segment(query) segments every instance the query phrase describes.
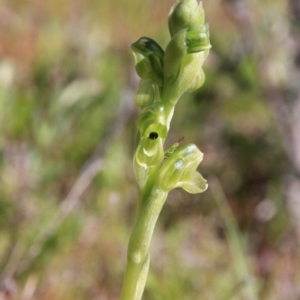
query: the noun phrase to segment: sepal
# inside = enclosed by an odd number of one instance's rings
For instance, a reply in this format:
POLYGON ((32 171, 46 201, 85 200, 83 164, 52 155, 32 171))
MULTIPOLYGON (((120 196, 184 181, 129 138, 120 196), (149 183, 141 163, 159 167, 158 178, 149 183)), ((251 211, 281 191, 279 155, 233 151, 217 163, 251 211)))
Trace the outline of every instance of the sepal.
POLYGON ((154 86, 152 81, 148 80, 142 80, 144 79, 140 80, 139 84, 135 97, 135 102, 137 106, 143 109, 144 108, 149 106, 154 102, 156 94, 155 90, 155 86, 154 86))
POLYGON ((162 48, 153 40, 147 37, 143 37, 131 45, 131 49, 135 60, 135 66, 137 74, 139 75, 141 79, 146 79, 151 81, 159 86, 163 86, 163 74, 164 56, 164 52, 162 48))
POLYGON ((188 49, 186 43, 186 37, 187 29, 183 29, 178 32, 172 37, 170 42, 169 43, 166 48, 165 54, 164 69, 165 84, 167 84, 167 82, 166 81, 171 79, 172 78, 176 78, 178 75, 183 58, 185 57, 188 52, 188 49))
POLYGON ((195 194, 204 192, 207 188, 208 187, 207 182, 198 171, 190 171, 190 172, 186 172, 182 177, 180 181, 177 183, 176 187, 179 187, 183 189, 192 194, 195 194))

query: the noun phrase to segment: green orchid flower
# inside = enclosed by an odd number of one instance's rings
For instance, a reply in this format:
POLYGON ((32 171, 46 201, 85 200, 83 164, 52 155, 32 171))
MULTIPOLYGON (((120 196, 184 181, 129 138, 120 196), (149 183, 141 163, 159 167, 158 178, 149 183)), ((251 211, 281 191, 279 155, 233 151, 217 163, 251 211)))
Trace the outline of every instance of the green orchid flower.
POLYGON ((156 178, 157 172, 164 157, 163 143, 167 135, 168 127, 167 129, 164 104, 160 102, 155 102, 142 113, 138 121, 138 126, 140 138, 139 143, 134 156, 134 169, 135 175, 142 198, 147 196, 156 178))
POLYGON ((169 129, 175 106, 178 100, 185 91, 192 92, 203 84, 205 77, 202 67, 204 62, 208 55, 210 47, 208 26, 205 22, 205 16, 202 4, 194 0, 179 0, 172 8, 169 16, 168 23, 171 36, 171 40, 164 51, 155 41, 144 36, 130 46, 134 56, 136 72, 141 78, 135 98, 135 104, 143 110, 137 122, 139 141, 134 156, 133 163, 135 175, 139 191, 139 208, 137 220, 129 242, 127 264, 122 291, 121 300, 141 300, 147 276, 150 261, 149 248, 153 232, 157 219, 170 191, 176 188, 181 188, 192 194, 204 192, 207 188, 207 182, 197 170, 198 166, 203 158, 203 154, 195 145, 191 144, 179 147, 179 140, 164 152, 164 145, 169 129))
POLYGON ((151 81, 159 86, 163 86, 163 72, 164 56, 164 52, 162 48, 153 40, 147 37, 143 37, 131 45, 131 49, 134 56, 135 62, 135 66, 137 74, 143 79, 147 79, 151 81))
POLYGON ((192 92, 201 87, 205 79, 202 67, 204 60, 207 58, 209 50, 211 47, 209 39, 209 32, 207 23, 205 23, 205 16, 201 1, 200 4, 195 0, 182 0, 176 2, 169 15, 168 23, 171 36, 171 40, 166 49, 164 63, 164 87, 162 97, 163 101, 174 106, 182 94, 187 91, 192 92))
POLYGON ((157 182, 157 186, 166 191, 170 191, 176 188, 182 188, 188 192, 193 194, 198 193, 204 192, 207 188, 207 183, 200 173, 195 170, 203 159, 203 154, 195 145, 191 144, 189 145, 185 145, 177 149, 167 160, 163 165, 159 173, 158 181, 157 182))

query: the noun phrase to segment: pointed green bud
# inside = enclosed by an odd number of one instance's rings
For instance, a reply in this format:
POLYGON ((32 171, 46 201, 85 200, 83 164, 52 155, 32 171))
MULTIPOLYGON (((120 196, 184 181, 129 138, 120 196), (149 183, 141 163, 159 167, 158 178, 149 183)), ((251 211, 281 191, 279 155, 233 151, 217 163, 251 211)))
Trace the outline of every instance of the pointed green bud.
POLYGON ((154 86, 152 81, 148 80, 142 80, 144 79, 140 80, 139 84, 135 97, 135 102, 137 106, 143 109, 144 108, 149 106, 154 102, 156 93, 155 90, 155 86, 154 86))
POLYGON ((191 144, 190 145, 186 145, 179 148, 170 156, 160 169, 159 176, 157 181, 157 185, 163 190, 168 191, 178 187, 182 188, 191 193, 201 193, 207 189, 207 185, 206 181, 196 170, 197 167, 202 160, 203 159, 203 155, 195 145, 191 144))
POLYGON ((202 2, 199 3, 195 0, 178 0, 171 9, 168 20, 168 24, 171 37, 179 31, 186 28, 189 31, 196 31, 201 32, 205 24, 205 16, 204 11, 202 6, 202 2))
POLYGON ((136 42, 131 45, 131 49, 134 56, 136 66, 136 71, 139 76, 143 79, 147 79, 152 81, 159 86, 163 86, 163 72, 164 56, 164 52, 162 48, 153 40, 146 37, 142 37, 136 42))

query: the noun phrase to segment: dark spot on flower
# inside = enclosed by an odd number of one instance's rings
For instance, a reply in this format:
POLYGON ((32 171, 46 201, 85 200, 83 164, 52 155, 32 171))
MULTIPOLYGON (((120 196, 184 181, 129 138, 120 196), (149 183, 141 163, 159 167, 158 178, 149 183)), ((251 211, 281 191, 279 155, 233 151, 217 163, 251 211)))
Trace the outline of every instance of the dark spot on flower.
POLYGON ((153 140, 158 138, 158 133, 154 132, 152 132, 149 134, 149 138, 153 140))

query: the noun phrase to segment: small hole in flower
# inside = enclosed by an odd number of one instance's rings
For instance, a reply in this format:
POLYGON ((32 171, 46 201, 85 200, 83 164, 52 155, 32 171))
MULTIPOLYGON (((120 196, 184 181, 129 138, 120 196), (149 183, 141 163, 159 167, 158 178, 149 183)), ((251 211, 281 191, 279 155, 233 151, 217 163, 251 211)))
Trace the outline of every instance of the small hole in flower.
POLYGON ((158 133, 154 132, 152 132, 149 134, 149 138, 153 140, 158 138, 158 133))

